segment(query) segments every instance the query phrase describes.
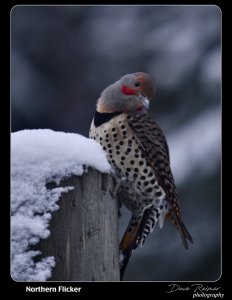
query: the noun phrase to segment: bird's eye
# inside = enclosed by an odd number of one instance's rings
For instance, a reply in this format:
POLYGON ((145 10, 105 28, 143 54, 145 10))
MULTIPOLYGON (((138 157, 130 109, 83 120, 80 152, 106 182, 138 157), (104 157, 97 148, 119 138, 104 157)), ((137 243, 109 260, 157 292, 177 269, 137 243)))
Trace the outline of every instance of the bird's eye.
POLYGON ((140 82, 135 82, 135 86, 138 87, 140 86, 140 82))

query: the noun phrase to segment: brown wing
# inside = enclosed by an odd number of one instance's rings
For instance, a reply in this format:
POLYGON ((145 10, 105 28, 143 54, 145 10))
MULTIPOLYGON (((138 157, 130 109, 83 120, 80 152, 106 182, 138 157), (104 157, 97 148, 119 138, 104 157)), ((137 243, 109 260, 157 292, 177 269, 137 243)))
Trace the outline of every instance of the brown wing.
POLYGON ((152 167, 154 171, 159 184, 163 189, 166 194, 168 202, 170 206, 170 212, 166 215, 166 219, 176 226, 180 232, 182 241, 185 248, 188 248, 186 239, 193 243, 192 237, 188 232, 181 219, 180 206, 179 208, 178 197, 174 180, 170 166, 169 150, 167 142, 165 137, 161 129, 155 121, 148 115, 143 115, 139 116, 128 116, 128 122, 134 134, 138 141, 148 163, 152 167))

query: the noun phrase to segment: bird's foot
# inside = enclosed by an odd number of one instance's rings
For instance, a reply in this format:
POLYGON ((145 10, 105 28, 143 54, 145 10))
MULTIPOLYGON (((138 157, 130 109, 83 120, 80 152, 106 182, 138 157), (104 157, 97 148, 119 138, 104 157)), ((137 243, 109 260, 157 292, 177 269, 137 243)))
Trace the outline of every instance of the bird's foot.
POLYGON ((120 189, 121 182, 119 180, 115 180, 115 184, 112 190, 110 188, 110 193, 113 198, 115 198, 120 189))

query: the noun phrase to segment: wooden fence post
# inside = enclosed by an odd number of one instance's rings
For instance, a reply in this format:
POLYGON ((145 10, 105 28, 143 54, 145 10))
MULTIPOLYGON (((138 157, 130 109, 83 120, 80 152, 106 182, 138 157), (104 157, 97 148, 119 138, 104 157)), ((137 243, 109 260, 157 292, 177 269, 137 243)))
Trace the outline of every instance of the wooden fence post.
MULTIPOLYGON (((42 257, 49 256, 54 256, 56 261, 56 265, 49 280, 52 281, 115 281, 120 280, 118 249, 119 245, 118 238, 118 208, 116 199, 112 198, 110 191, 113 187, 112 179, 110 175, 101 173, 95 170, 90 169, 81 176, 74 176, 61 182, 60 186, 74 186, 74 190, 63 194, 58 202, 59 210, 54 213, 49 227, 51 234, 49 238, 40 242, 37 248, 42 251, 42 257)), ((56 184, 52 183, 47 186, 51 188, 56 184)))

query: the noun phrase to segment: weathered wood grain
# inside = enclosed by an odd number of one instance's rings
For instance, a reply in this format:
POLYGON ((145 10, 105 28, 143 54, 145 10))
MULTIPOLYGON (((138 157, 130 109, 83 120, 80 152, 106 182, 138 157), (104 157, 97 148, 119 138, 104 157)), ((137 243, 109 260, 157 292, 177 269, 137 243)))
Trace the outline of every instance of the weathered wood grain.
MULTIPOLYGON (((112 198, 110 191, 113 184, 110 175, 100 173, 94 170, 89 169, 83 176, 74 176, 63 181, 60 186, 74 186, 74 189, 68 193, 64 193, 58 202, 59 210, 54 213, 49 227, 51 234, 49 238, 40 242, 38 247, 42 252, 43 256, 54 256, 57 264, 53 270, 53 274, 50 280, 55 281, 115 281, 119 280, 118 235, 118 209, 116 199, 112 198)), ((53 183, 48 185, 52 188, 53 183)))

